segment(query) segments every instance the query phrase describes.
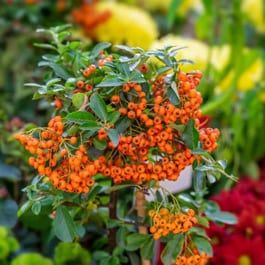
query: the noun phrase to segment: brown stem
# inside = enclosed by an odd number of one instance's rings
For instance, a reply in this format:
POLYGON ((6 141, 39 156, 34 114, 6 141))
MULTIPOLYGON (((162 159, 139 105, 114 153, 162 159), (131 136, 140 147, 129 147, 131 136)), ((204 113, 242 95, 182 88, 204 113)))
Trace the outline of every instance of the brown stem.
MULTIPOLYGON (((113 191, 110 195, 109 212, 109 218, 112 220, 117 219, 117 203, 118 193, 117 191, 113 191)), ((109 231, 108 237, 109 241, 109 249, 112 253, 116 246, 116 235, 117 229, 115 226, 114 228, 110 228, 109 231)))
MULTIPOLYGON (((146 213, 145 209, 145 205, 146 201, 144 192, 140 190, 137 190, 136 193, 136 204, 137 214, 140 220, 138 221, 142 222, 145 217, 146 213)), ((148 234, 148 230, 146 226, 142 225, 139 225, 138 228, 139 233, 142 234, 148 234)), ((151 265, 151 260, 141 259, 141 264, 144 265, 151 265)))

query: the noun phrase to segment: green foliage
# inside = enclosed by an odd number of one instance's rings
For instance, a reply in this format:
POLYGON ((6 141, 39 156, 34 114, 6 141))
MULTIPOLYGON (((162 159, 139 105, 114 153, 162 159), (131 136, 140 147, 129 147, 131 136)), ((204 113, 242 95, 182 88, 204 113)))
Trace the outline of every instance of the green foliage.
POLYGON ((42 256, 42 255, 35 253, 23 253, 15 258, 11 263, 11 265, 31 265, 38 264, 49 265, 53 265, 53 264, 52 260, 49 259, 42 256))
POLYGON ((54 260, 56 265, 66 265, 70 263, 73 263, 81 265, 90 265, 91 263, 91 259, 90 254, 88 251, 81 247, 81 245, 77 243, 72 243, 62 242, 57 245, 55 249, 54 260))

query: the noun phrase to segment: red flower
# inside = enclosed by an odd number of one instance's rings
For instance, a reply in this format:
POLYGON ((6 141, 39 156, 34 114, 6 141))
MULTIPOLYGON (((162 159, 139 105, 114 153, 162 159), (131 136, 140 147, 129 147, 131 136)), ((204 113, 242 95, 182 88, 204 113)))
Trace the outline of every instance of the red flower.
POLYGON ((265 246, 262 237, 258 235, 252 239, 248 239, 239 234, 234 234, 229 238, 229 242, 221 247, 214 250, 214 257, 212 260, 212 264, 219 265, 258 265, 265 264, 265 246))

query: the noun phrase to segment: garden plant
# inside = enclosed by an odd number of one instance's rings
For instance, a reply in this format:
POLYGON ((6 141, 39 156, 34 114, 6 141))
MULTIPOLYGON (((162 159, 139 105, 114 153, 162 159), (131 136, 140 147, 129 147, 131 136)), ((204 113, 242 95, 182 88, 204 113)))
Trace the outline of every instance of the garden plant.
POLYGON ((162 49, 146 51, 142 49, 121 45, 114 46, 106 42, 101 42, 89 49, 79 41, 71 38, 69 26, 65 25, 37 31, 48 36, 48 42, 35 44, 46 51, 38 65, 46 69, 43 83, 29 83, 25 85, 35 87, 34 99, 49 102, 54 109, 47 126, 30 125, 14 135, 23 144, 28 152, 28 162, 37 172, 36 177, 24 189, 28 199, 18 212, 20 216, 31 210, 37 216, 44 210, 48 211, 53 222, 53 233, 59 240, 68 242, 77 241, 90 250, 94 264, 149 264, 156 251, 155 242, 162 242, 164 246, 160 259, 164 265, 181 264, 206 264, 212 253, 211 241, 204 231, 211 221, 233 224, 237 221, 234 216, 226 212, 221 212, 217 204, 206 199, 207 187, 223 175, 232 179, 236 179, 225 172, 225 160, 215 160, 211 154, 217 147, 219 129, 206 127, 200 109, 203 97, 196 89, 203 75, 200 71, 182 72, 178 66, 192 62, 188 60, 177 60, 175 56, 183 47, 166 46, 162 49), (180 172, 188 166, 192 166, 192 190, 187 193, 173 194, 160 184, 162 180, 171 180, 173 185, 177 185, 180 172), (146 195, 153 194, 153 201, 146 201, 146 195))

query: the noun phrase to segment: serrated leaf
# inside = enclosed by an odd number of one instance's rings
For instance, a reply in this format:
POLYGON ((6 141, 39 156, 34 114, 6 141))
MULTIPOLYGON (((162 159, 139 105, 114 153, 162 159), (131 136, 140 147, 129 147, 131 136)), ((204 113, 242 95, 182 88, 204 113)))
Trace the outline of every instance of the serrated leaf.
POLYGON ((169 265, 173 264, 176 260, 178 256, 181 252, 183 247, 184 239, 184 238, 183 234, 178 234, 174 236, 173 239, 169 240, 163 250, 161 254, 161 259, 164 265, 169 265))
POLYGON ((61 240, 67 242, 72 242, 75 237, 76 233, 75 230, 75 226, 73 220, 65 206, 60 206, 56 209, 56 213, 54 221, 54 225, 55 235, 61 240))
POLYGON ((199 139, 199 133, 197 129, 195 127, 195 123, 194 119, 190 119, 186 125, 184 129, 182 137, 184 141, 188 148, 193 150, 194 149, 197 147, 199 139))
POLYGON ((85 123, 89 121, 95 121, 95 119, 93 115, 91 115, 93 114, 88 112, 82 111, 78 111, 70 113, 65 117, 68 121, 78 123, 76 124, 81 124, 85 123))
POLYGON ((73 105, 78 109, 81 108, 84 103, 85 99, 85 94, 83 93, 77 93, 73 95, 72 100, 73 105))
POLYGON ((104 101, 99 94, 93 94, 90 99, 90 103, 89 105, 90 107, 98 118, 100 118, 102 121, 107 122, 108 120, 108 116, 107 109, 106 105, 104 101))
POLYGON ((109 129, 108 128, 107 133, 111 141, 115 147, 118 145, 119 141, 119 134, 117 130, 115 129, 109 129))

